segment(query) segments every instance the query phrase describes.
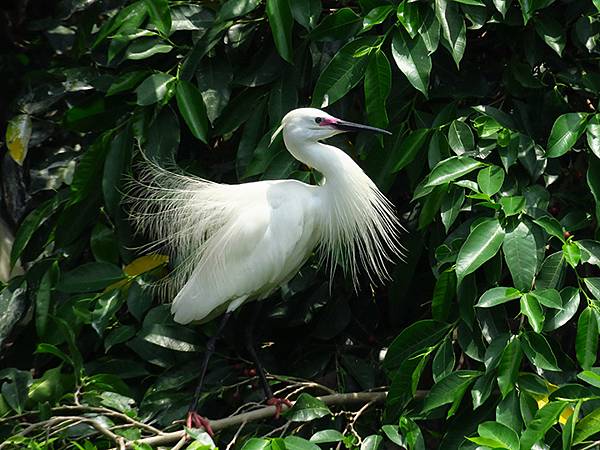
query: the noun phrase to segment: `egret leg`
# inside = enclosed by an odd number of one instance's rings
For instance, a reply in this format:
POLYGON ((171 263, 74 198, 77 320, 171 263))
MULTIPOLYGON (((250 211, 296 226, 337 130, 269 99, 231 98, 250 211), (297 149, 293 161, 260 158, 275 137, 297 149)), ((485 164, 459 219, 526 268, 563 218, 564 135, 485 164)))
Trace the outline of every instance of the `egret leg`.
POLYGON ((262 307, 261 302, 256 302, 251 315, 248 325, 245 330, 245 342, 247 350, 249 353, 256 366, 257 373, 268 404, 276 406, 276 413, 275 417, 278 418, 284 405, 291 407, 291 403, 288 399, 274 397, 272 390, 268 382, 264 369, 260 360, 257 355, 254 343, 254 329, 262 307))
POLYGON ((209 432, 210 428, 206 419, 201 418, 197 413, 197 408, 200 395, 201 394, 209 361, 215 350, 215 344, 220 337, 225 326, 232 314, 232 312, 226 312, 223 316, 219 326, 215 334, 208 340, 201 370, 199 381, 194 394, 193 400, 188 411, 188 426, 189 428, 192 421, 204 427, 207 432, 209 432))

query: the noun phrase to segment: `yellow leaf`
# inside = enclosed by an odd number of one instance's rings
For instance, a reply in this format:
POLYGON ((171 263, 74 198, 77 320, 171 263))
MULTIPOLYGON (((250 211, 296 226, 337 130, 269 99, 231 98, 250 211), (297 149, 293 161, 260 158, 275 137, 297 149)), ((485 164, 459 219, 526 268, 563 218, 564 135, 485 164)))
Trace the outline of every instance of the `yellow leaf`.
POLYGON ((9 121, 6 132, 6 142, 11 158, 18 164, 21 166, 27 154, 28 147, 32 132, 32 122, 30 116, 25 114, 21 114, 14 117, 9 121))
POLYGON ((168 263, 169 257, 165 255, 154 254, 140 257, 131 262, 131 263, 124 267, 125 274, 131 277, 136 276, 154 269, 168 263))
POLYGON ((573 414, 574 410, 575 409, 571 406, 569 406, 565 408, 559 417, 559 422, 564 425, 567 421, 569 417, 573 414))

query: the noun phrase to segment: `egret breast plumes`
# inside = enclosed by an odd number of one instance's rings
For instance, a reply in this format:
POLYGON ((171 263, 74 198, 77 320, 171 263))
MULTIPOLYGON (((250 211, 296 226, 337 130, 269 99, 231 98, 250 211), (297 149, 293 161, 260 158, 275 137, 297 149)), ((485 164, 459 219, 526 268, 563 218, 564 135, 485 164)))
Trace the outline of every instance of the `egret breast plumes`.
POLYGON ((401 228, 390 203, 357 164, 344 151, 319 142, 340 132, 363 128, 369 131, 384 131, 339 120, 317 109, 303 108, 288 113, 282 122, 281 130, 287 148, 294 157, 324 174, 324 181, 319 187, 292 180, 263 181, 240 184, 221 184, 167 170, 151 162, 145 162, 131 190, 132 217, 139 231, 148 234, 153 240, 148 249, 167 249, 176 267, 167 282, 168 292, 175 294, 172 309, 176 322, 206 321, 223 312, 233 310, 246 301, 265 298, 293 277, 316 249, 332 275, 337 265, 342 266, 356 285, 360 266, 364 267, 373 282, 387 278, 389 262, 403 253, 398 238, 401 228))

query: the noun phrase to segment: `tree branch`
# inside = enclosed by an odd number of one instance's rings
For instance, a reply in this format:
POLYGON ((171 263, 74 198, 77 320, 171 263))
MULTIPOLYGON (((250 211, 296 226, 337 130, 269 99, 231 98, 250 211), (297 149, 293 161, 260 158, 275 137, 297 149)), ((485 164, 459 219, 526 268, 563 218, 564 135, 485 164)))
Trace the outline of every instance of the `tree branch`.
MULTIPOLYGON (((378 404, 383 403, 387 395, 387 392, 359 392, 357 393, 335 394, 318 397, 317 398, 329 406, 335 406, 374 403, 378 404)), ((245 422, 251 422, 269 418, 274 416, 276 412, 276 406, 267 406, 260 409, 248 412, 222 419, 211 421, 211 426, 214 432, 227 428, 240 425, 245 422)), ((181 430, 175 432, 165 433, 162 435, 149 437, 136 441, 137 444, 146 444, 153 446, 168 445, 179 441, 184 437, 185 431, 181 430)), ((126 444, 127 449, 133 448, 133 442, 126 444)), ((421 392, 417 392, 417 396, 425 395, 421 392)), ((284 410, 289 409, 284 405, 282 409, 284 410)))

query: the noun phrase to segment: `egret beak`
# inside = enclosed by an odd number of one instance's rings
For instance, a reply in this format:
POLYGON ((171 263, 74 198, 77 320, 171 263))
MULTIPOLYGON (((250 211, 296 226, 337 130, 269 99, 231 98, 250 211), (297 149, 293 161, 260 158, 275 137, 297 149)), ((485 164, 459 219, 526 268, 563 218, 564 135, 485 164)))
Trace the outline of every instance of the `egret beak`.
POLYGON ((346 132, 347 131, 365 131, 381 133, 389 135, 393 135, 389 131, 378 128, 346 121, 340 120, 335 121, 337 122, 331 122, 329 125, 335 129, 346 132))

